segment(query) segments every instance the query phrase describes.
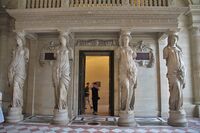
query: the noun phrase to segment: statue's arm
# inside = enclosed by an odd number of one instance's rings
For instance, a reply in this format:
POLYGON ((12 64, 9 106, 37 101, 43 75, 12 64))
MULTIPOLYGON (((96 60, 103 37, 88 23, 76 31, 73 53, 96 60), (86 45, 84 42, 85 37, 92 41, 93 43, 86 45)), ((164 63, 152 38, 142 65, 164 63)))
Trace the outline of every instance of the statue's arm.
POLYGON ((165 47, 163 51, 163 59, 167 60, 166 61, 166 66, 168 63, 168 47, 165 47))

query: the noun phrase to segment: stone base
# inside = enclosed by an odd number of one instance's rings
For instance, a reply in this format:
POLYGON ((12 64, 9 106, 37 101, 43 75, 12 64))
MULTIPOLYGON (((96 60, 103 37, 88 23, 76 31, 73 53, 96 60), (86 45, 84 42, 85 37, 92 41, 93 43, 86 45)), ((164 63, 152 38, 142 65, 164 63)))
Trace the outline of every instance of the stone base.
POLYGON ((54 109, 54 115, 53 120, 53 124, 64 125, 68 124, 69 123, 68 110, 62 110, 54 109))
POLYGON ((130 112, 122 111, 120 113, 120 118, 118 120, 118 126, 132 127, 137 126, 137 123, 136 123, 134 115, 134 111, 128 111, 130 112))
POLYGON ((173 126, 180 127, 184 127, 188 125, 186 117, 186 114, 184 110, 179 110, 181 111, 169 111, 168 125, 173 126))
POLYGON ((6 118, 6 122, 11 123, 16 123, 22 121, 24 117, 22 114, 22 108, 20 107, 11 107, 10 109, 9 107, 8 116, 6 118))

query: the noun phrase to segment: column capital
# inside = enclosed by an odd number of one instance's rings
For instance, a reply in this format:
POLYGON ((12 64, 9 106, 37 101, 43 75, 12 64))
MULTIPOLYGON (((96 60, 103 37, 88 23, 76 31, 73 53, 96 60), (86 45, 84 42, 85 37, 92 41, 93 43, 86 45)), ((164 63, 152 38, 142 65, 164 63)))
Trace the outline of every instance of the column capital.
POLYGON ((60 31, 60 36, 65 36, 65 37, 69 36, 70 32, 66 31, 60 31))
POLYGON ((180 28, 176 28, 172 29, 168 29, 167 34, 170 35, 178 35, 179 31, 180 33, 180 28))
POLYGON ((120 30, 120 35, 128 35, 129 34, 130 35, 132 31, 131 30, 130 28, 125 28, 120 30))
POLYGON ((60 29, 58 30, 61 36, 62 35, 68 36, 71 32, 71 30, 69 29, 61 29, 63 30, 60 29))

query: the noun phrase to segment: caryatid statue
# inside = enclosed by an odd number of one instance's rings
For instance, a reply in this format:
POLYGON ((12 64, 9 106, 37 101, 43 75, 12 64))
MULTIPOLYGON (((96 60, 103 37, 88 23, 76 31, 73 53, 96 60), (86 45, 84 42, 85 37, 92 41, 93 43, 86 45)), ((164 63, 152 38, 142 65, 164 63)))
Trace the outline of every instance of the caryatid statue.
POLYGON ((174 33, 170 33, 168 37, 168 45, 164 48, 163 53, 163 57, 166 61, 167 71, 167 75, 169 86, 169 90, 170 94, 169 101, 170 116, 168 120, 168 123, 172 125, 179 126, 179 125, 183 127, 186 122, 185 116, 185 112, 183 109, 183 90, 185 87, 185 80, 186 72, 183 60, 183 55, 182 50, 177 44, 178 40, 178 36, 174 33), (179 120, 178 124, 176 121, 173 121, 178 119, 176 118, 180 113, 181 115, 182 122, 179 120), (177 114, 176 116, 172 115, 176 113, 177 114))
POLYGON ((9 85, 11 88, 13 93, 12 96, 11 108, 10 108, 7 119, 8 122, 16 122, 21 120, 21 118, 20 118, 22 114, 21 113, 23 105, 23 90, 24 84, 26 77, 26 67, 29 60, 29 52, 28 48, 24 47, 25 43, 26 43, 25 38, 25 33, 23 32, 18 32, 16 36, 17 46, 13 51, 12 54, 12 58, 11 62, 9 66, 8 75, 9 85), (18 116, 13 116, 14 114, 18 114, 18 116), (14 119, 16 120, 12 120, 12 118, 14 119), (17 118, 14 118, 15 117, 17 118))
MULTIPOLYGON (((55 110, 59 111, 56 114, 55 119, 58 118, 55 122, 59 124, 59 118, 57 117, 59 113, 61 113, 63 110, 63 114, 68 115, 68 103, 67 98, 69 90, 71 77, 70 76, 70 66, 69 57, 72 57, 69 55, 73 53, 70 52, 70 48, 68 47, 69 43, 69 33, 67 32, 61 32, 59 37, 61 44, 58 50, 56 51, 55 56, 56 60, 53 67, 53 78, 55 97, 55 110)), ((67 123, 68 120, 66 120, 61 120, 60 124, 65 123, 67 123), (65 122, 62 122, 63 121, 65 122)), ((68 119, 68 117, 67 115, 67 119, 68 119)))
MULTIPOLYGON (((135 90, 137 86, 137 69, 135 61, 135 59, 137 55, 135 51, 130 48, 129 44, 131 36, 130 33, 131 32, 123 31, 120 38, 121 43, 117 53, 118 53, 119 65, 119 84, 121 96, 121 108, 120 112, 121 112, 126 115, 130 115, 134 118, 133 109, 134 111, 135 95, 135 90)), ((128 117, 130 116, 128 116, 125 119, 120 117, 119 121, 119 125, 129 126, 130 125, 135 125, 135 121, 131 120, 131 122, 128 117), (127 121, 131 123, 129 123, 123 124, 123 121, 127 121), (121 124, 120 122, 121 120, 121 124)))

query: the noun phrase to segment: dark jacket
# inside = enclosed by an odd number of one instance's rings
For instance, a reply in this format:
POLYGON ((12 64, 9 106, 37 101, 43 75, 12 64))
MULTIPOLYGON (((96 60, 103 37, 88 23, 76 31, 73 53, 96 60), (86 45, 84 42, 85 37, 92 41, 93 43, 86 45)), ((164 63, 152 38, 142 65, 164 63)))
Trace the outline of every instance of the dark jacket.
POLYGON ((99 98, 98 92, 98 88, 94 87, 92 87, 92 100, 98 100, 99 98))

